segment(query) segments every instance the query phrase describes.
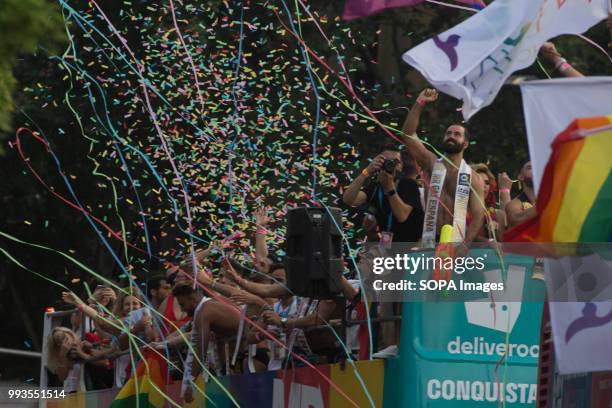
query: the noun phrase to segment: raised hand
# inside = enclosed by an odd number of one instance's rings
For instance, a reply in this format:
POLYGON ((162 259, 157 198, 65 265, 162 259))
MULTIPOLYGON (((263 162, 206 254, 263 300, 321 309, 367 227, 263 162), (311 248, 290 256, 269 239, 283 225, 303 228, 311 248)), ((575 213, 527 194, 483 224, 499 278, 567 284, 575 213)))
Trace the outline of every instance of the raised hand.
POLYGON ((257 226, 259 226, 265 228, 269 225, 270 219, 267 214, 268 210, 264 207, 259 207, 255 212, 255 218, 257 226))
POLYGON ((74 293, 70 292, 62 292, 62 299, 65 303, 70 304, 76 306, 83 303, 74 293))
POLYGON ((225 257, 222 261, 221 263, 221 267, 224 271, 225 276, 229 279, 237 283, 240 279, 240 277, 233 267, 229 261, 229 258, 225 257))
POLYGON ((553 42, 545 42, 541 47, 539 52, 543 59, 549 62, 554 64, 558 62, 561 57, 560 53, 557 50, 553 42))
POLYGON ((366 170, 369 174, 373 174, 381 169, 383 165, 385 158, 381 155, 377 155, 367 167, 366 170))
POLYGON ((271 325, 277 326, 281 326, 281 320, 279 315, 273 311, 270 310, 266 310, 262 315, 262 317, 265 323, 271 325))
POLYGON ((394 176, 385 171, 383 171, 379 173, 378 178, 379 183, 381 184, 385 193, 386 193, 394 189, 394 176))
POLYGON ((506 172, 503 172, 498 174, 498 187, 500 190, 503 189, 511 189, 512 185, 512 181, 511 179, 506 172))
POLYGON ((143 331, 147 328, 152 326, 153 325, 152 318, 149 314, 144 314, 140 320, 135 324, 135 329, 138 331, 143 331))
POLYGON ((437 90, 432 88, 426 88, 419 94, 418 101, 422 101, 424 103, 430 103, 436 101, 438 98, 439 94, 437 90))
POLYGON ((260 305, 266 301, 255 295, 245 291, 241 291, 231 296, 231 300, 237 303, 246 304, 256 305, 260 305))
POLYGON ((210 286, 214 283, 210 275, 206 270, 203 269, 198 272, 197 278, 198 282, 205 286, 210 286))

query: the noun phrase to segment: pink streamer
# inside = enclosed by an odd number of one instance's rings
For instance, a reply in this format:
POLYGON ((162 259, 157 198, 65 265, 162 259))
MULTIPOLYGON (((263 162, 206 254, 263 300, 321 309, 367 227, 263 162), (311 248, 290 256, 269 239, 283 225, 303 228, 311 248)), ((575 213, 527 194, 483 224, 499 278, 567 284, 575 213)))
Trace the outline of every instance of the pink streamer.
POLYGON ((196 88, 198 96, 201 106, 201 113, 205 112, 205 104, 201 93, 200 86, 198 78, 198 74, 194 63, 190 53, 185 43, 178 25, 176 18, 174 5, 173 0, 170 0, 170 8, 172 15, 173 23, 175 28, 177 32, 178 37, 184 49, 187 58, 191 66, 195 81, 196 88))

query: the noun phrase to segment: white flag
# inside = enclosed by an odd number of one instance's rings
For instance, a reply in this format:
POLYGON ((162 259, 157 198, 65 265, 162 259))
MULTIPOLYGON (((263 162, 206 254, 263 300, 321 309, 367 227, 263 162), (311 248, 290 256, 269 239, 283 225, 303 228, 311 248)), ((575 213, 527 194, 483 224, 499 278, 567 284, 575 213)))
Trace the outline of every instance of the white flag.
POLYGON ((540 182, 551 153, 551 144, 555 137, 577 118, 599 116, 606 116, 612 114, 612 77, 577 77, 573 78, 558 78, 549 80, 526 81, 520 84, 523 100, 523 106, 530 156, 532 163, 534 188, 539 191, 540 182))
POLYGON ((479 110, 492 102, 506 79, 515 71, 531 65, 535 60, 542 44, 552 38, 560 35, 581 33, 607 17, 610 6, 610 0, 496 0, 486 8, 465 21, 447 31, 428 40, 405 53, 403 59, 422 73, 432 85, 442 92, 463 100, 463 116, 467 120, 479 110))
POLYGON ((545 269, 551 324, 558 370, 562 374, 612 370, 612 354, 610 350, 610 342, 612 338, 612 261, 608 260, 610 249, 605 249, 606 256, 595 254, 582 257, 569 257, 557 259, 548 259, 545 269))

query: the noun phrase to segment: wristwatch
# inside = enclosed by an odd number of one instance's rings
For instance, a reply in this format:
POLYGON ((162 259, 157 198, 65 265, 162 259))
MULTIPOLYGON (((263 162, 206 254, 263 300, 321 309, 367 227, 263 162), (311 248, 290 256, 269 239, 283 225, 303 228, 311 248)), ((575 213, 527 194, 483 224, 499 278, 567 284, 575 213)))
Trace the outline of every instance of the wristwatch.
POLYGON ((280 319, 282 328, 285 329, 287 328, 287 324, 288 320, 286 317, 283 317, 280 319))
POLYGON ((394 196, 392 195, 396 194, 396 190, 394 189, 386 193, 386 196, 389 197, 394 196))

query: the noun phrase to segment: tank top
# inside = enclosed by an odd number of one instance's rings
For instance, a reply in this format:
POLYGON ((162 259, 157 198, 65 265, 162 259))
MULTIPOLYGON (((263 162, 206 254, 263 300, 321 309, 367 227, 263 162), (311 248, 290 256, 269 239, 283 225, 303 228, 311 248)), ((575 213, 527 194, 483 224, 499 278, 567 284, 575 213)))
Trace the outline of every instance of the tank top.
POLYGON ((521 201, 521 209, 524 210, 531 208, 533 205, 530 201, 526 194, 525 195, 524 191, 520 191, 522 192, 516 197, 521 201))
POLYGON ((161 328, 163 335, 166 336, 176 330, 175 326, 180 327, 191 320, 190 316, 186 316, 182 319, 178 320, 175 315, 174 310, 174 302, 175 300, 173 295, 169 294, 166 302, 166 306, 162 315, 169 321, 165 321, 161 328))

